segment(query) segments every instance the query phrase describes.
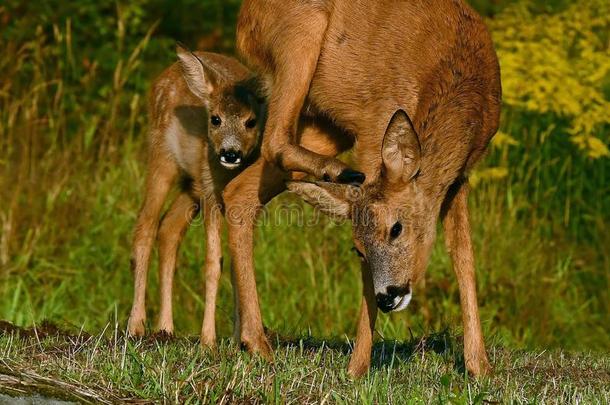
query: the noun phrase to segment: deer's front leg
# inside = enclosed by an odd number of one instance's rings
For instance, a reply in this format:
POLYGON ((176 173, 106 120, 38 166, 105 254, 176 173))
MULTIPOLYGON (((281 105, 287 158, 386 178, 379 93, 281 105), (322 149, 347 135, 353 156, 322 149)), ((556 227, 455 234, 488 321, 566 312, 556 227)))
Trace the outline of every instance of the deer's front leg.
POLYGON ((354 377, 359 377, 365 374, 368 370, 370 366, 374 331, 377 313, 377 309, 371 273, 367 264, 364 261, 361 266, 361 272, 363 288, 363 295, 354 350, 350 359, 348 367, 348 373, 354 377))
POLYGON ((467 203, 468 189, 467 181, 463 181, 452 187, 459 187, 451 201, 447 201, 448 206, 443 223, 447 248, 453 261, 453 265, 458 281, 463 320, 464 336, 464 355, 466 367, 473 375, 477 376, 489 373, 491 369, 484 346, 477 300, 474 259, 467 203))
POLYGON ((223 197, 225 204, 225 213, 228 229, 229 246, 231 255, 234 287, 237 291, 239 320, 240 324, 239 332, 241 341, 250 352, 258 353, 269 360, 273 357, 271 348, 264 333, 262 320, 256 286, 253 258, 253 234, 256 217, 262 206, 274 196, 280 193, 285 188, 282 172, 259 159, 259 161, 245 170, 228 184, 223 193, 223 197))

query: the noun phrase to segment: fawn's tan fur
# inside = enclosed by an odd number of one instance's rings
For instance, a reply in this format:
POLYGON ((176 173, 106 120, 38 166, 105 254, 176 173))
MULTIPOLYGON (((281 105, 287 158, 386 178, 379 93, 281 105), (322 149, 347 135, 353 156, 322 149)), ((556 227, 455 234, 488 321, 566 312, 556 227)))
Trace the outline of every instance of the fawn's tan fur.
MULTIPOLYGON (((259 174, 250 178, 257 180, 264 174, 268 191, 261 192, 260 197, 275 195, 284 189, 285 180, 299 179, 302 175, 287 173, 266 164, 258 156, 260 128, 243 128, 248 121, 257 117, 261 125, 265 122, 264 105, 255 97, 259 92, 259 85, 247 69, 233 58, 210 53, 193 53, 177 48, 182 63, 176 63, 164 71, 151 87, 149 111, 150 119, 148 169, 145 198, 136 223, 133 246, 132 263, 135 278, 134 299, 128 325, 129 334, 142 336, 145 332, 145 295, 147 274, 152 246, 157 235, 159 244, 161 305, 156 329, 168 333, 173 333, 172 300, 172 287, 178 247, 190 221, 199 211, 203 211, 204 227, 206 233, 205 304, 201 341, 204 346, 215 347, 215 303, 222 263, 221 240, 220 234, 224 214, 230 225, 234 225, 232 214, 236 209, 226 211, 222 193, 224 187, 246 167, 256 161, 249 170, 259 174), (221 147, 230 137, 237 137, 242 144, 245 158, 241 168, 232 170, 225 168, 218 159, 221 147), (182 189, 159 224, 159 217, 169 191, 180 178, 182 189), (220 116, 230 126, 212 131, 209 121, 212 115, 220 116), (206 64, 206 72, 196 70, 199 63, 206 64), (219 75, 214 81, 205 72, 219 75), (237 90, 240 97, 234 97, 237 90), (210 90, 209 85, 217 87, 210 90)), ((332 156, 352 146, 352 138, 338 135, 339 131, 328 120, 302 118, 299 124, 299 138, 308 148, 332 156), (332 139, 324 134, 333 133, 332 139)), ((239 318, 237 312, 235 332, 239 338, 239 318)), ((233 206, 240 204, 238 198, 233 198, 233 206)), ((242 206, 250 207, 250 202, 242 206)))
POLYGON ((250 350, 271 358, 271 351, 264 333, 255 285, 252 246, 254 220, 259 207, 284 189, 278 167, 288 171, 299 171, 336 182, 348 166, 331 157, 342 149, 328 145, 344 145, 344 139, 353 138, 355 162, 366 176, 366 183, 355 193, 353 186, 294 182, 288 187, 325 210, 352 218, 354 225, 354 243, 362 255, 363 298, 355 347, 348 372, 359 376, 368 370, 376 315, 376 290, 397 284, 407 289, 423 275, 435 233, 436 218, 442 217, 448 247, 458 280, 464 327, 464 352, 467 369, 477 376, 489 370, 478 314, 474 264, 468 216, 466 171, 478 161, 498 126, 501 94, 499 68, 489 33, 478 15, 461 0, 264 0, 244 0, 238 22, 237 47, 247 62, 262 76, 269 94, 268 116, 261 150, 263 157, 230 182, 223 193, 229 220, 229 240, 239 304, 241 339, 250 350), (326 119, 333 123, 332 131, 325 127, 309 132, 306 141, 298 136, 299 115, 326 119), (396 238, 390 236, 390 228, 400 221, 405 228, 396 238))
POLYGON ((227 144, 243 153, 242 169, 258 157, 260 128, 255 119, 263 123, 264 106, 258 99, 256 82, 250 72, 235 59, 212 53, 192 53, 178 47, 178 55, 180 60, 164 71, 154 83, 150 94, 149 113, 150 117, 148 169, 145 198, 137 220, 133 244, 132 265, 135 279, 134 298, 128 326, 129 333, 142 336, 145 331, 145 293, 149 259, 153 243, 158 233, 161 302, 157 330, 172 334, 174 329, 172 313, 172 287, 177 253, 183 234, 198 211, 202 211, 207 239, 205 273, 205 307, 201 338, 203 344, 212 348, 215 344, 215 303, 221 269, 221 230, 223 205, 221 192, 226 184, 240 172, 239 168, 227 169, 219 159, 220 150, 227 144), (179 178, 183 181, 181 190, 160 223, 160 214, 169 191, 179 178), (216 126, 209 122, 212 116, 218 117, 222 122, 216 126))

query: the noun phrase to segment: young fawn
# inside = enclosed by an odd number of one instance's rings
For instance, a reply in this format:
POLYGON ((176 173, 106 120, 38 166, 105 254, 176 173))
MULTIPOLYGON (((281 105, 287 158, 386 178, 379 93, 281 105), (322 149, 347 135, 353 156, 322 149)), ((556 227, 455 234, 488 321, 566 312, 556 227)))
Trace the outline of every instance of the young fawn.
POLYGON ((241 326, 240 337, 250 350, 271 357, 271 352, 263 330, 256 291, 252 253, 252 231, 256 209, 283 189, 269 172, 274 170, 299 171, 330 181, 364 184, 359 188, 348 184, 291 182, 289 189, 332 214, 352 218, 354 244, 362 259, 363 297, 355 346, 349 366, 351 375, 360 375, 368 370, 377 308, 385 312, 403 310, 411 299, 413 288, 425 272, 439 217, 443 220, 446 242, 458 281, 464 328, 464 354, 467 369, 477 376, 490 370, 482 336, 476 294, 475 272, 467 204, 467 172, 479 160, 498 127, 501 98, 499 66, 490 36, 480 17, 463 0, 422 0, 404 1, 382 0, 244 0, 238 21, 237 42, 239 51, 267 83, 269 94, 268 115, 261 150, 264 159, 246 169, 225 188, 224 198, 233 220, 229 223, 229 239, 238 296, 241 326), (323 150, 317 142, 338 142, 349 137, 354 140, 354 157, 362 173, 354 171, 332 157, 338 150, 323 150), (300 114, 327 118, 334 124, 332 132, 323 127, 311 134, 310 143, 298 144, 297 125, 300 114))
POLYGON ((158 230, 160 295, 161 301, 157 330, 173 333, 172 302, 172 286, 178 248, 185 230, 198 211, 202 211, 207 239, 205 273, 205 309, 201 338, 204 345, 215 346, 215 303, 221 269, 221 231, 223 204, 221 192, 225 185, 258 156, 260 127, 263 113, 263 105, 257 95, 256 83, 249 71, 235 59, 212 53, 192 53, 178 46, 177 51, 179 61, 164 71, 153 84, 149 106, 150 118, 148 170, 145 198, 137 220, 133 245, 132 263, 135 279, 134 298, 128 325, 129 334, 142 336, 145 331, 145 293, 151 249, 158 230), (169 190, 180 178, 183 188, 160 222, 160 214, 169 190))

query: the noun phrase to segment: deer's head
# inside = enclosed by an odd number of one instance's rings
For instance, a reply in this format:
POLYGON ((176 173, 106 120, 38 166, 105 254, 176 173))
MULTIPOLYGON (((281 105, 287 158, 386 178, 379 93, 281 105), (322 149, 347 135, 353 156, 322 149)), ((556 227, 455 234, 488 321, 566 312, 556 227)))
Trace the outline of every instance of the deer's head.
POLYGON ((208 143, 219 160, 221 165, 229 169, 234 169, 243 165, 258 146, 263 123, 264 103, 258 93, 258 82, 252 77, 242 80, 236 80, 234 72, 205 58, 178 46, 177 53, 183 76, 191 93, 204 103, 208 114, 208 143))
POLYGON ((420 183, 420 172, 422 157, 420 141, 411 121, 404 111, 400 110, 393 115, 384 136, 382 151, 382 170, 380 176, 371 183, 359 187, 330 183, 290 182, 288 188, 322 211, 335 217, 352 219, 353 227, 353 236, 355 248, 363 261, 369 266, 372 275, 378 307, 385 312, 403 310, 411 300, 413 285, 424 273, 435 236, 436 222, 442 199, 439 193, 432 193, 420 183))

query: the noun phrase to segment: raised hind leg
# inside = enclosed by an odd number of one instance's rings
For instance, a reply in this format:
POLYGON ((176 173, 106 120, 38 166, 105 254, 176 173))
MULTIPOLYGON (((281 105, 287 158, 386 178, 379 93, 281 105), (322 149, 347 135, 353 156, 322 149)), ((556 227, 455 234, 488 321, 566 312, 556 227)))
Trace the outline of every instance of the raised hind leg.
POLYGON ((262 154, 266 161, 288 171, 296 171, 308 173, 320 179, 350 183, 363 183, 364 175, 351 169, 339 160, 320 153, 298 142, 297 133, 298 122, 316 69, 328 22, 328 12, 317 2, 308 2, 296 0, 287 0, 264 2, 250 1, 246 0, 241 7, 237 36, 239 50, 250 62, 272 77, 271 92, 268 105, 268 118, 266 123, 262 147, 262 154))

